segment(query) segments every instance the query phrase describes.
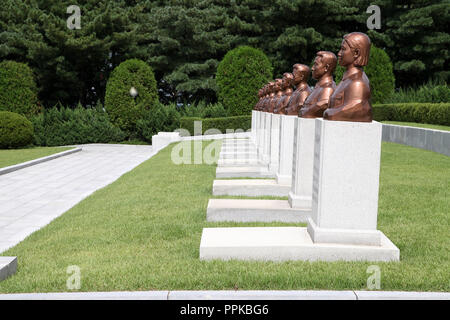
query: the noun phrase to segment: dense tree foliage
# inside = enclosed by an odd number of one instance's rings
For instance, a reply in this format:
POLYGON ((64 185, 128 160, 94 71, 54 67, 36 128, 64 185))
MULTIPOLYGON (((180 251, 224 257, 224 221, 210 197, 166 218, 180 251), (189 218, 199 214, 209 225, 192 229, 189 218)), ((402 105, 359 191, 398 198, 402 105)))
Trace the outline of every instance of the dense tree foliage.
POLYGON ((388 53, 392 60, 397 87, 419 85, 429 79, 448 79, 450 34, 448 34, 450 1, 336 0, 311 1, 307 0, 283 0, 271 1, 249 0, 116 0, 112 1, 102 0, 3 0, 0 15, 0 60, 11 60, 28 63, 36 75, 41 103, 48 108, 58 102, 74 106, 80 101, 84 105, 93 105, 99 99, 104 100, 106 82, 112 70, 122 62, 130 58, 140 59, 150 64, 155 72, 161 102, 205 100, 212 103, 217 100, 217 88, 215 73, 219 62, 228 51, 242 45, 248 45, 262 50, 271 60, 276 78, 292 69, 292 64, 310 62, 318 50, 338 51, 342 36, 348 32, 359 31, 368 33, 375 45, 388 53), (81 29, 67 29, 67 6, 77 3, 81 9, 81 29), (365 11, 373 3, 381 8, 381 30, 368 30, 366 22, 370 14, 365 11))

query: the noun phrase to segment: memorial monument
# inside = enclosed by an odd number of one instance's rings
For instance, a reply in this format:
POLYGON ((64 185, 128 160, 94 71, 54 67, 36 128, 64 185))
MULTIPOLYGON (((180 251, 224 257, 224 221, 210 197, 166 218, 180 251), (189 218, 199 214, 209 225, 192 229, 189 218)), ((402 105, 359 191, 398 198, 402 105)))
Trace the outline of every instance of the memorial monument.
POLYGON ((275 83, 273 87, 273 90, 274 94, 270 101, 270 106, 268 112, 273 113, 276 107, 278 102, 281 98, 283 93, 282 88, 283 80, 279 78, 277 78, 276 80, 275 78, 275 83))
POLYGON ((283 76, 282 80, 281 91, 282 91, 281 96, 278 100, 273 113, 276 114, 285 114, 285 112, 284 111, 290 100, 291 96, 293 92, 292 86, 293 86, 294 77, 292 73, 284 73, 283 76))
POLYGON ((314 79, 318 80, 318 81, 313 90, 306 100, 303 107, 300 111, 299 116, 306 118, 313 118, 322 117, 324 111, 329 107, 329 99, 336 87, 336 85, 333 79, 333 74, 336 67, 337 61, 336 55, 334 53, 327 51, 318 51, 312 69, 312 75, 314 79))
POLYGON ((309 67, 303 64, 295 64, 293 67, 293 82, 296 89, 292 94, 288 103, 284 111, 286 115, 299 115, 299 110, 303 107, 304 103, 311 92, 311 88, 308 86, 307 82, 309 78, 310 71, 309 67))
POLYGON ((370 101, 371 94, 370 89, 369 80, 364 71, 363 67, 368 64, 371 43, 369 38, 366 34, 358 32, 354 32, 344 36, 338 56, 340 65, 346 68, 342 80, 334 91, 330 98, 329 109, 324 112, 323 118, 327 120, 352 121, 361 122, 371 122, 373 117, 372 112, 372 107, 370 101))

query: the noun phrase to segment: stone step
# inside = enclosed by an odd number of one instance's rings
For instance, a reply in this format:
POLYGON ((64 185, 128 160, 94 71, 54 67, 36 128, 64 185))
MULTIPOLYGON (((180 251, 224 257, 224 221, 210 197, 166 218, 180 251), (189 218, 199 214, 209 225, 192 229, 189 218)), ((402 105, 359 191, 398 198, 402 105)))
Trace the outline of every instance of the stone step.
POLYGON ((267 170, 267 166, 247 166, 239 167, 235 166, 223 167, 221 166, 216 168, 216 178, 240 178, 238 177, 246 178, 274 178, 275 174, 267 170))
POLYGON ((215 259, 226 260, 234 259, 239 260, 282 261, 299 260, 310 261, 399 261, 399 249, 383 234, 381 246, 354 245, 335 244, 329 243, 314 244, 306 228, 298 227, 237 227, 235 228, 204 228, 200 245, 200 260, 211 260, 215 259))
POLYGON ((258 157, 257 153, 253 152, 244 152, 240 153, 232 152, 221 152, 219 158, 224 159, 253 159, 257 160, 258 158, 258 157))
POLYGON ((278 184, 275 179, 237 179, 235 180, 214 180, 213 185, 213 195, 247 196, 253 197, 262 196, 288 196, 291 186, 278 184))
POLYGON ((218 167, 263 167, 267 169, 268 163, 263 161, 259 159, 218 159, 217 163, 218 167))
POLYGON ((311 216, 311 210, 297 209, 291 208, 287 200, 265 200, 243 199, 210 199, 208 203, 207 212, 207 221, 223 221, 246 222, 291 222, 296 223, 303 222, 307 222, 307 218, 311 216))

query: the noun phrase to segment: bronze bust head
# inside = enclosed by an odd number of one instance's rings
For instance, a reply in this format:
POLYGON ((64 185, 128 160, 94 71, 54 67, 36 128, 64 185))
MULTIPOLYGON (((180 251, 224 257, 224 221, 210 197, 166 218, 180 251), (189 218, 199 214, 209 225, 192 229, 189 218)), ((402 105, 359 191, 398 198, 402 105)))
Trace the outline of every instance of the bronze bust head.
POLYGON ((272 97, 273 89, 275 82, 271 81, 266 86, 266 95, 262 104, 262 111, 267 112, 269 111, 270 105, 270 101, 272 97))
POLYGON ((254 110, 259 110, 259 107, 262 102, 264 94, 263 93, 263 88, 262 88, 258 90, 258 95, 257 93, 258 99, 258 100, 253 109, 254 110))
POLYGON ((318 81, 310 95, 307 98, 302 109, 300 109, 299 114, 301 117, 308 118, 313 118, 322 117, 324 112, 328 107, 330 98, 336 87, 335 83, 333 79, 333 74, 336 67, 337 61, 336 55, 334 53, 327 51, 318 51, 312 69, 312 75, 314 79, 318 80, 318 81))
POLYGON ((330 105, 328 110, 324 113, 323 118, 329 120, 364 122, 371 122, 373 118, 372 107, 370 101, 371 94, 369 81, 362 67, 368 64, 371 43, 369 38, 366 34, 358 32, 354 32, 344 36, 338 56, 340 65, 346 68, 342 80, 330 98, 330 105))
POLYGON ((277 102, 276 106, 275 107, 274 113, 281 114, 285 114, 285 109, 287 105, 288 104, 293 91, 292 87, 293 85, 294 77, 292 73, 285 73, 283 74, 281 90, 282 88, 281 95, 281 96, 277 102))
POLYGON ((281 97, 282 93, 282 79, 278 78, 274 80, 276 81, 275 82, 273 88, 273 96, 271 95, 269 112, 273 113, 278 101, 281 97))
POLYGON ((303 106, 306 99, 311 92, 311 90, 307 83, 308 79, 309 79, 310 69, 309 67, 303 64, 293 64, 293 84, 295 85, 296 89, 292 94, 286 107, 284 111, 285 115, 298 115, 300 110, 303 106))

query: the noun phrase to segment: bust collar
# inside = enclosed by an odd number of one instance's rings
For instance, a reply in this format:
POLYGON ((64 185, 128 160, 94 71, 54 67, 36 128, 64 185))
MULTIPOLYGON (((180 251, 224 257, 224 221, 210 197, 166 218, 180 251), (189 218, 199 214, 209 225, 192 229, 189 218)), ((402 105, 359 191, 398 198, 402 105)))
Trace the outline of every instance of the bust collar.
POLYGON ((324 75, 317 83, 315 87, 323 87, 329 85, 331 85, 333 81, 333 79, 331 75, 324 75))
POLYGON ((363 71, 362 68, 358 67, 353 67, 344 72, 343 76, 342 81, 347 79, 355 75, 361 75, 363 71))

